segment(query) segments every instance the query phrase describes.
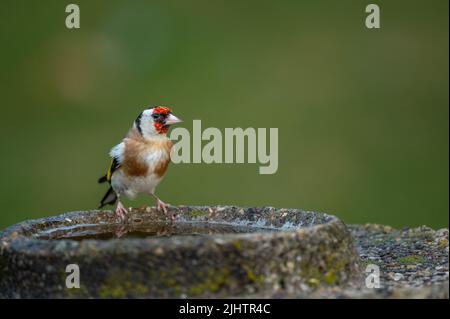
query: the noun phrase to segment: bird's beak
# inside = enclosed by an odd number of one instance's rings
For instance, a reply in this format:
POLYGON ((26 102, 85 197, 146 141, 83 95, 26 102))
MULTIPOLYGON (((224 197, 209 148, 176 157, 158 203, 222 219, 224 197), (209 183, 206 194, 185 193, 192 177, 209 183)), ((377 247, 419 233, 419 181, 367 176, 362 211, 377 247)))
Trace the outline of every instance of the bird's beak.
POLYGON ((170 115, 166 118, 165 123, 166 125, 170 125, 182 122, 182 120, 181 120, 172 114, 168 114, 170 115))

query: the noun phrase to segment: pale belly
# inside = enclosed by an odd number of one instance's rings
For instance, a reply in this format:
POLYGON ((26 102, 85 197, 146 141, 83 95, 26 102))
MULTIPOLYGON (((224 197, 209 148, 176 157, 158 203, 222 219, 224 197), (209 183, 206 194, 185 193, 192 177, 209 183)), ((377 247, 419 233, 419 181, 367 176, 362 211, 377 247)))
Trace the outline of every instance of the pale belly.
POLYGON ((155 140, 151 143, 143 143, 130 139, 121 144, 122 148, 118 147, 117 154, 112 155, 121 157, 123 168, 120 168, 114 172, 111 178, 111 186, 118 196, 123 195, 127 197, 132 198, 139 194, 154 194, 155 187, 159 184, 162 179, 163 174, 157 175, 157 168, 159 163, 166 163, 170 158, 170 147, 165 147, 171 145, 171 141, 164 137, 159 140, 155 140), (127 162, 127 158, 122 155, 127 151, 138 155, 133 161, 127 162), (136 169, 136 163, 142 163, 144 168, 147 168, 147 173, 131 169, 132 168, 136 169))
POLYGON ((129 198, 133 198, 139 194, 145 193, 146 194, 150 194, 154 193, 155 188, 160 182, 162 178, 158 177, 157 175, 152 173, 145 176, 139 177, 129 177, 125 175, 122 171, 118 171, 113 174, 111 181, 111 185, 115 192, 120 196, 124 195, 129 198))

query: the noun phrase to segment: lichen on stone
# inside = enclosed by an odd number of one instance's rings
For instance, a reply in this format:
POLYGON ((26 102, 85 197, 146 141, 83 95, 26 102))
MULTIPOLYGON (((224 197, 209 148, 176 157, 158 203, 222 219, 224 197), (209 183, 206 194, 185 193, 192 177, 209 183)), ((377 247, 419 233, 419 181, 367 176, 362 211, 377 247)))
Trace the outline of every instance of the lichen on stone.
POLYGON ((214 293, 216 292, 228 283, 230 272, 227 268, 222 268, 218 269, 212 268, 205 274, 200 274, 200 277, 204 277, 204 279, 197 283, 187 287, 187 290, 190 296, 198 296, 207 293, 214 293))
POLYGON ((407 256, 398 258, 398 262, 401 264, 406 265, 413 265, 420 264, 425 262, 425 258, 423 256, 417 255, 411 255, 407 256))

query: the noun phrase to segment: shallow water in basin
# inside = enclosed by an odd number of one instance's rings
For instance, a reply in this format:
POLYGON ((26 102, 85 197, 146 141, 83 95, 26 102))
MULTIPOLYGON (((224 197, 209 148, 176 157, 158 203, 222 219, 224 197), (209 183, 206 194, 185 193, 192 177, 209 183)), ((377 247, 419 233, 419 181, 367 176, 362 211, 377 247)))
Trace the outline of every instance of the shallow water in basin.
POLYGON ((44 230, 36 234, 34 238, 49 240, 77 240, 77 241, 89 239, 106 240, 116 238, 136 238, 159 237, 184 236, 209 236, 221 234, 240 233, 269 232, 278 231, 274 228, 268 228, 215 223, 197 222, 180 222, 172 223, 154 222, 152 223, 140 224, 136 225, 120 224, 82 224, 57 227, 44 230))

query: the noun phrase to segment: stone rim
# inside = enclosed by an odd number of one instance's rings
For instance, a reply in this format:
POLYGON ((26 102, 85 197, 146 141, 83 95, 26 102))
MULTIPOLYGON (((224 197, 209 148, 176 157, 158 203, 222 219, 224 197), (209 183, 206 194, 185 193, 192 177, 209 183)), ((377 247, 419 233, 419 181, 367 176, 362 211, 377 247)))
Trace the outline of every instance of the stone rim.
MULTIPOLYGON (((236 264, 260 269, 245 278, 229 273, 225 276, 237 284, 228 288, 216 287, 217 283, 212 279, 214 289, 203 291, 196 286, 185 293, 166 292, 162 290, 150 290, 140 294, 135 291, 123 296, 176 297, 184 295, 191 297, 237 296, 250 291, 272 289, 281 282, 294 289, 306 289, 301 285, 310 280, 327 281, 327 274, 331 271, 337 282, 344 282, 358 270, 357 262, 358 258, 353 246, 351 237, 345 226, 337 217, 323 213, 307 212, 294 209, 277 209, 272 207, 244 208, 233 206, 185 206, 170 209, 179 213, 177 221, 201 221, 205 222, 218 221, 245 221, 252 224, 262 223, 256 218, 262 216, 267 225, 278 226, 281 231, 215 235, 211 239, 199 238, 147 238, 143 239, 129 238, 106 240, 50 240, 29 238, 38 227, 44 228, 71 220, 109 220, 114 218, 114 213, 107 211, 73 212, 51 217, 22 222, 8 228, 0 233, 0 295, 2 288, 7 290, 6 296, 23 295, 25 289, 34 283, 20 283, 18 288, 11 287, 11 280, 17 282, 20 277, 27 276, 14 274, 14 268, 18 265, 8 265, 18 255, 26 256, 28 261, 21 260, 22 264, 29 262, 45 269, 45 258, 57 261, 67 261, 71 259, 87 260, 102 268, 101 260, 106 257, 111 261, 120 256, 134 260, 143 255, 150 258, 150 263, 157 266, 166 256, 195 256, 215 269, 223 265, 235 269, 236 264), (286 270, 284 264, 293 263, 298 256, 306 253, 312 264, 316 263, 328 273, 322 274, 312 269, 302 269, 300 277, 296 269, 286 270), (260 248, 264 245, 274 250, 273 264, 270 254, 260 248), (254 265, 257 259, 265 260, 268 265, 254 265), (331 250, 329 254, 320 251, 322 246, 331 250), (330 256, 334 256, 330 265, 325 264, 330 256), (237 252, 236 243, 245 248, 237 252), (232 254, 232 259, 227 259, 228 254, 232 254), (2 280, 6 275, 11 278, 2 280), (199 247, 198 251, 192 247, 199 247), (339 264, 337 269, 332 268, 339 264), (161 256, 159 250, 164 252, 161 256)), ((132 217, 145 217, 166 220, 166 216, 150 208, 150 210, 133 210, 132 217)), ((174 260, 184 266, 188 275, 197 276, 190 260, 181 257, 174 260)), ((60 286, 51 288, 46 296, 55 297, 65 297, 60 286)), ((103 297, 90 291, 86 296, 91 297, 103 297)), ((178 278, 182 288, 190 283, 178 278)), ((335 284, 334 279, 330 279, 330 284, 335 284)), ((117 269, 126 267, 119 265, 117 269)))
MULTIPOLYGON (((301 225, 283 226, 279 227, 271 225, 253 226, 262 229, 264 226, 278 231, 274 233, 266 232, 262 232, 227 234, 218 234, 214 236, 225 241, 231 241, 237 238, 245 240, 268 238, 272 238, 275 234, 283 236, 290 233, 301 232, 314 232, 323 227, 327 227, 333 223, 342 223, 337 217, 324 213, 314 212, 283 208, 279 209, 272 207, 249 207, 225 206, 181 206, 176 208, 171 207, 169 212, 182 210, 193 211, 203 211, 208 214, 207 210, 212 209, 216 213, 215 216, 188 217, 184 214, 174 222, 213 222, 217 223, 253 227, 245 222, 249 220, 241 219, 236 219, 228 220, 224 219, 216 220, 217 212, 227 211, 231 209, 245 210, 254 210, 256 214, 262 210, 270 209, 272 213, 303 214, 314 214, 320 217, 317 223, 317 218, 308 225, 301 225)), ((115 222, 115 216, 112 211, 98 210, 90 211, 75 211, 53 216, 29 220, 18 223, 7 228, 0 232, 0 241, 8 243, 8 245, 25 241, 30 245, 35 245, 45 249, 53 250, 60 242, 60 240, 49 240, 29 237, 36 233, 36 228, 43 230, 52 227, 63 226, 67 223, 67 219, 74 221, 85 218, 90 219, 95 218, 94 214, 100 214, 101 219, 110 222, 115 222), (38 227, 41 225, 45 225, 45 227, 38 227)), ((151 246, 159 246, 168 244, 167 239, 151 238, 140 239, 132 238, 120 238, 122 239, 100 240, 90 239, 82 241, 95 245, 101 245, 103 250, 114 250, 119 241, 129 247, 139 245, 142 241, 151 246)), ((137 215, 149 218, 156 217, 156 221, 170 221, 166 216, 157 211, 154 207, 149 211, 138 209, 134 209, 129 213, 136 217, 137 215)), ((211 239, 184 238, 182 241, 174 240, 175 247, 184 247, 200 241, 215 240, 211 239)), ((82 242, 68 239, 63 240, 77 246, 82 242)))

